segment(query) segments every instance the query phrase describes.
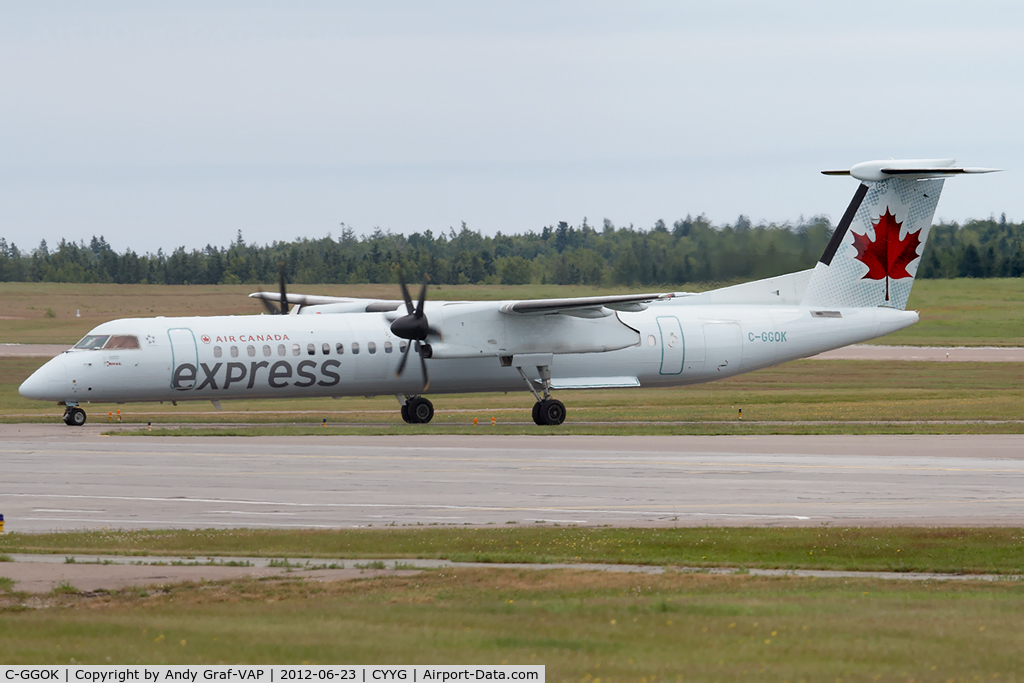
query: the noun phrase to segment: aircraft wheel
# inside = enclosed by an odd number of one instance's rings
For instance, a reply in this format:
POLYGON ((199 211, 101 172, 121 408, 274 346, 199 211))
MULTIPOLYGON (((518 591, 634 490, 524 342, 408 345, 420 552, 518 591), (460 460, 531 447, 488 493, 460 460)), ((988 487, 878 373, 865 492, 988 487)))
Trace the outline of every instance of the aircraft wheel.
POLYGON ((401 415, 403 419, 406 423, 411 423, 411 421, 408 410, 408 403, 401 406, 401 415))
POLYGON ((85 424, 87 417, 85 411, 77 407, 72 407, 65 412, 64 419, 65 423, 70 426, 81 426, 85 424))
POLYGON ((543 424, 553 426, 559 425, 563 423, 566 416, 566 410, 564 404, 560 401, 548 398, 541 402, 538 414, 543 424))
POLYGON ((541 420, 540 413, 542 402, 538 401, 533 405, 532 412, 532 417, 535 424, 539 426, 544 424, 541 420))
POLYGON ((421 397, 417 397, 408 402, 407 406, 407 410, 411 423, 424 424, 430 422, 434 414, 434 409, 432 403, 426 399, 421 397))

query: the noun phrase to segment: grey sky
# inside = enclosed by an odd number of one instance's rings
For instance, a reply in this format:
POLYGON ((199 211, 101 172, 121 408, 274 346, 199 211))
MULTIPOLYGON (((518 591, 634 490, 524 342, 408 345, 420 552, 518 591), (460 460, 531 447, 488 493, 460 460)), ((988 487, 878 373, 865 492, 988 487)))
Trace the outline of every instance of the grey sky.
POLYGON ((1024 166, 1024 20, 1020 3, 932 2, 663 2, 386 2, 0 3, 0 235, 28 250, 40 241, 104 235, 118 251, 228 244, 240 228, 250 243, 338 234, 343 221, 359 232, 445 230, 463 221, 485 233, 534 231, 558 221, 650 225, 704 212, 715 222, 733 221, 741 212, 755 220, 784 221, 823 212, 838 219, 856 187, 851 179, 824 178, 817 171, 884 157, 956 157, 961 163, 1006 168, 1000 175, 951 179, 939 204, 938 217, 960 220, 1006 212, 1011 219, 1024 219, 1024 201, 1017 181, 1024 166))

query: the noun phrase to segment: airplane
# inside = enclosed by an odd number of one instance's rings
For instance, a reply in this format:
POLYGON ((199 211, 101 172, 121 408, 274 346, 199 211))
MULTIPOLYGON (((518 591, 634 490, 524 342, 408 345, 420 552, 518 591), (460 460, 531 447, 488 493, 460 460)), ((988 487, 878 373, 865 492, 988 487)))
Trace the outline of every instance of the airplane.
POLYGON ((208 400, 219 410, 223 399, 396 395, 406 423, 430 423, 435 409, 425 394, 528 391, 536 398, 531 416, 537 425, 560 425, 566 419, 566 407, 551 394, 557 390, 679 386, 718 380, 883 336, 918 322, 919 314, 905 309, 945 179, 956 175, 993 172, 999 169, 957 167, 954 159, 870 161, 823 174, 850 176, 861 183, 814 268, 701 293, 670 292, 558 299, 483 301, 426 301, 426 279, 415 303, 400 276, 401 300, 364 299, 287 293, 282 272, 280 292, 253 292, 272 315, 131 318, 108 321, 96 327, 72 348, 48 361, 19 386, 20 395, 65 406, 64 423, 80 427, 87 420, 82 404, 208 400))

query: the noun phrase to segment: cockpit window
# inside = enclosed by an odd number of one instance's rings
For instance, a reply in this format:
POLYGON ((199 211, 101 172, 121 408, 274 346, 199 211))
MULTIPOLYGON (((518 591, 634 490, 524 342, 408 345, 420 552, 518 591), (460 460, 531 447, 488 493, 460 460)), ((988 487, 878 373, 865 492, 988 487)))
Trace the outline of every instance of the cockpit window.
POLYGON ((139 349, 140 345, 137 337, 132 335, 87 335, 73 348, 94 350, 101 349, 109 350, 128 349, 139 349))
POLYGON ((136 349, 141 348, 137 337, 132 335, 112 335, 107 343, 102 347, 105 349, 136 349))
POLYGON ((74 348, 81 349, 101 349, 109 338, 109 335, 88 335, 82 339, 74 348))

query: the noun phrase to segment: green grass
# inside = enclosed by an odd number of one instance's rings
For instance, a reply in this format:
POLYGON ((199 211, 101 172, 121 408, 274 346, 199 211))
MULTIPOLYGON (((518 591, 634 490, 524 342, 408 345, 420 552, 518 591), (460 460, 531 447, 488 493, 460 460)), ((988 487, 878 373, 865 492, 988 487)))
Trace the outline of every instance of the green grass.
POLYGON ((925 346, 1024 346, 1024 278, 987 279, 919 280, 914 283, 907 309, 920 310, 922 320, 909 328, 872 342, 878 344, 901 344, 925 346))
POLYGON ((0 646, 5 664, 108 663, 189 664, 244 663, 543 664, 548 680, 730 680, 750 677, 760 680, 1011 680, 1022 671, 1024 584, 924 583, 673 574, 649 576, 559 570, 539 572, 491 569, 428 572, 415 575, 318 584, 294 578, 176 586, 148 594, 137 589, 90 597, 63 595, 50 597, 47 609, 24 609, 25 598, 7 598, 8 611, 0 621, 0 646))
MULTIPOLYGON (((335 425, 365 425, 343 428, 344 433, 469 433, 726 433, 1012 433, 1021 431, 1021 423, 981 424, 985 420, 1019 421, 1024 400, 1024 363, 952 363, 802 360, 708 384, 669 389, 640 389, 557 393, 568 408, 567 422, 559 428, 538 428, 528 417, 534 399, 527 392, 432 396, 437 412, 431 425, 418 426, 402 423, 394 397, 364 398, 224 401, 224 412, 218 412, 206 403, 106 405, 85 406, 91 424, 107 423, 107 412, 120 407, 125 423, 137 425, 152 421, 155 435, 168 423, 221 423, 270 424, 265 429, 235 428, 216 434, 299 433, 336 434, 335 425), (975 421, 968 425, 910 425, 910 421, 975 421), (808 425, 756 425, 766 421, 819 423, 808 425), (726 424, 674 425, 670 422, 709 422, 726 424), (904 423, 895 425, 871 425, 871 421, 904 423), (332 427, 318 427, 324 417, 332 427), (282 430, 280 423, 300 426, 282 430), (471 425, 474 417, 481 418, 478 426, 471 425), (742 407, 744 421, 736 419, 742 407)), ((55 406, 22 398, 16 388, 42 361, 12 358, 0 359, 0 422, 57 422, 61 411, 55 406)))
MULTIPOLYGON (((24 283, 0 282, 0 343, 74 344, 95 326, 112 319, 133 317, 261 314, 264 310, 258 301, 248 298, 248 294, 259 289, 277 291, 277 282, 263 285, 147 285, 24 283), (47 310, 53 310, 53 317, 47 316, 47 310)), ((553 298, 642 291, 628 288, 601 289, 592 287, 547 285, 499 286, 474 285, 457 286, 431 286, 429 295, 432 300, 498 300, 510 298, 553 298)), ((290 287, 291 291, 325 295, 388 299, 401 299, 398 284, 363 284, 359 285, 303 285, 290 287)), ((702 291, 714 285, 699 284, 687 289, 691 291, 702 291)), ((645 291, 669 291, 661 287, 645 291)))
POLYGON ((61 554, 92 554, 291 557, 377 559, 439 558, 456 561, 528 563, 581 562, 640 564, 667 566, 946 572, 1024 574, 1024 530, 1017 528, 835 528, 826 526, 803 528, 657 528, 653 529, 528 526, 481 528, 416 526, 381 529, 287 531, 244 529, 222 530, 108 530, 0 536, 0 551, 61 554))
MULTIPOLYGON (((0 283, 0 343, 26 343, 73 344, 97 325, 108 320, 127 317, 258 314, 263 307, 246 295, 261 288, 255 285, 186 286, 34 283, 0 283), (47 317, 47 310, 53 310, 53 317, 47 317)), ((918 345, 1024 346, 1024 278, 996 279, 919 280, 915 283, 907 308, 921 310, 922 320, 917 325, 884 338, 879 343, 918 345)), ((582 286, 536 285, 510 286, 444 286, 430 287, 430 298, 437 300, 493 300, 515 298, 553 298, 636 292, 627 288, 602 289, 582 286)), ((394 299, 399 297, 397 285, 298 285, 294 291, 317 294, 394 299)), ((720 284, 698 283, 679 286, 653 286, 642 291, 704 291, 720 284)), ((276 283, 268 283, 263 289, 276 290, 276 283)))

